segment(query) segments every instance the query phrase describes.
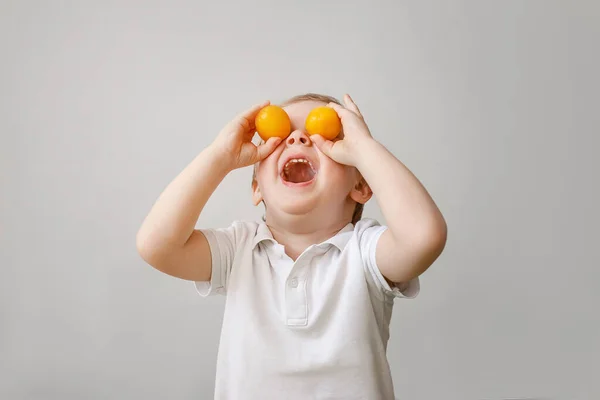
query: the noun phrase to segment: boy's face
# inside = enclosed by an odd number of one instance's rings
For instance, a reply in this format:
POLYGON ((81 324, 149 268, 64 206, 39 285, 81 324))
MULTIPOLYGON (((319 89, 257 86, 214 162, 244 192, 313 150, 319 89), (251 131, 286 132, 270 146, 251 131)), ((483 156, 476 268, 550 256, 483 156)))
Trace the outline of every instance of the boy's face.
MULTIPOLYGON (((352 213, 356 201, 367 201, 354 189, 359 180, 358 171, 353 167, 342 165, 337 163, 322 153, 314 144, 304 130, 305 119, 311 110, 326 104, 315 101, 305 101, 284 107, 290 118, 292 130, 291 134, 275 149, 273 153, 259 164, 256 173, 256 180, 253 184, 253 201, 257 205, 264 200, 267 211, 267 218, 272 217, 279 218, 292 215, 304 215, 310 213, 327 218, 343 218, 349 209, 352 213)), ((335 141, 343 138, 342 132, 335 141)))

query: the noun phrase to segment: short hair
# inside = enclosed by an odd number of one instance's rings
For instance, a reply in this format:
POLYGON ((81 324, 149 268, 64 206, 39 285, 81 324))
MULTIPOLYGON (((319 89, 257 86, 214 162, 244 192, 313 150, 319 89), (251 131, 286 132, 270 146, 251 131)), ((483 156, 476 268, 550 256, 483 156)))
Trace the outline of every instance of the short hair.
MULTIPOLYGON (((305 101, 314 101, 326 103, 326 104, 333 103, 340 105, 343 105, 339 100, 331 96, 314 93, 307 93, 305 94, 297 95, 290 98, 281 103, 282 107, 288 106, 293 104, 298 103, 305 101)), ((353 214, 352 219, 352 223, 355 224, 362 218, 364 208, 364 204, 357 202, 353 214)), ((253 185, 256 180, 256 172, 257 164, 255 164, 253 168, 252 183, 253 185)))

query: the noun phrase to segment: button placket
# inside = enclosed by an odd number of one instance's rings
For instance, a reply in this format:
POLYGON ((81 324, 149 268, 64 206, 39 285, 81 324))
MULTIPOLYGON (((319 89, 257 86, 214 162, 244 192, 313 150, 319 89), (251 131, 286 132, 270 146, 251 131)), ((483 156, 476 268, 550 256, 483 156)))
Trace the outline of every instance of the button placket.
POLYGON ((285 290, 286 323, 290 326, 303 326, 307 324, 308 305, 306 293, 306 270, 308 263, 303 253, 303 255, 297 259, 289 274, 285 290))

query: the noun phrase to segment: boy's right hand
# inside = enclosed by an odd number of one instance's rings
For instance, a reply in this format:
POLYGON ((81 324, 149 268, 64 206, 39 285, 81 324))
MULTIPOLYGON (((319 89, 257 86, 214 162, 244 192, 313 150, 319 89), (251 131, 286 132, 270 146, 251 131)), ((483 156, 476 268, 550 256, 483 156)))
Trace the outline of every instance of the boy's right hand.
POLYGON ((236 117, 223 128, 211 146, 216 151, 220 153, 228 168, 231 170, 252 165, 268 157, 275 149, 282 139, 278 138, 271 138, 265 143, 259 145, 255 145, 252 140, 256 132, 255 121, 255 117, 262 108, 269 105, 269 100, 254 106, 236 117))

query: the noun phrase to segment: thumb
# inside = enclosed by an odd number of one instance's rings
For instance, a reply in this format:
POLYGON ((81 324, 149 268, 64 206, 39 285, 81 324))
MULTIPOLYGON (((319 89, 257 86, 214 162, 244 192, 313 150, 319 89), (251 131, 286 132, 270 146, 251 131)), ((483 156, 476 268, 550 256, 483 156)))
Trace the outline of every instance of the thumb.
POLYGON ((261 144, 257 146, 257 153, 258 161, 262 161, 271 154, 280 143, 281 143, 282 139, 278 137, 271 137, 266 142, 261 144))
POLYGON ((318 147, 320 151, 326 155, 331 158, 332 146, 333 148, 334 143, 331 141, 324 138, 320 135, 319 134, 315 134, 310 136, 310 138, 313 143, 318 147))

